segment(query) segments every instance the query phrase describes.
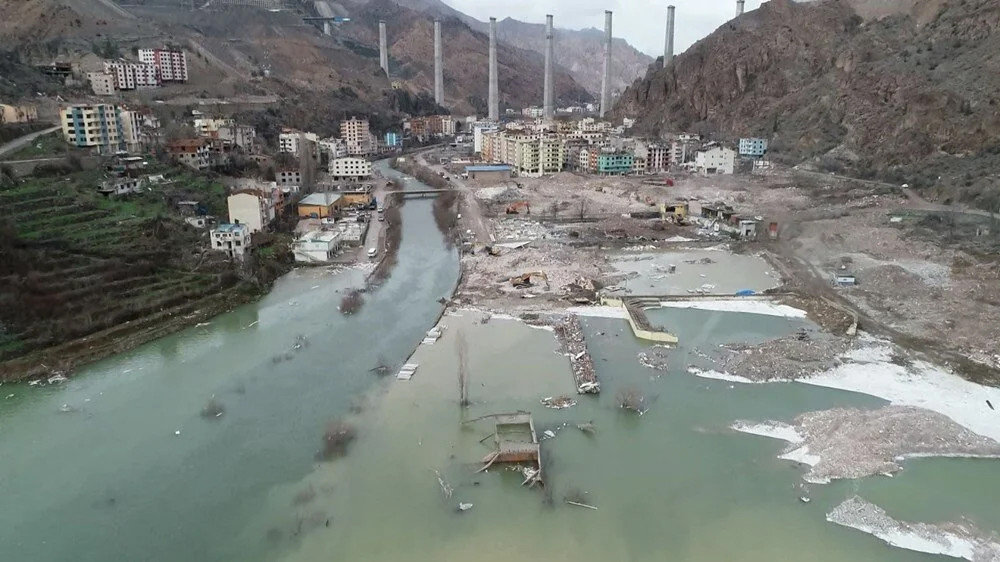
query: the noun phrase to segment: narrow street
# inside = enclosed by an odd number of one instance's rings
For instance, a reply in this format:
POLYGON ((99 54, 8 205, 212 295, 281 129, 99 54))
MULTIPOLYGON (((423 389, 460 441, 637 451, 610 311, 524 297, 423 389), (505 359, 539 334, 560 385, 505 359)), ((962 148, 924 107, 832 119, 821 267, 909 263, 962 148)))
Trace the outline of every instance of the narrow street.
POLYGON ((437 173, 444 173, 449 175, 452 185, 462 193, 462 203, 459 211, 462 215, 461 223, 466 228, 472 231, 478 243, 487 245, 492 244, 494 240, 480 206, 472 190, 463 180, 460 176, 449 174, 441 164, 432 164, 427 161, 424 156, 427 152, 422 152, 416 155, 418 163, 437 173))

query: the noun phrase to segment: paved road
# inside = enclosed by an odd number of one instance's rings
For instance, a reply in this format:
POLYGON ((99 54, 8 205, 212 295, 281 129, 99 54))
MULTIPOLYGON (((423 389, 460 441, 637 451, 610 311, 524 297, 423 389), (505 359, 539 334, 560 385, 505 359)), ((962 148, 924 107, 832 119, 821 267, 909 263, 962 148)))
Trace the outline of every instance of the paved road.
POLYGON ((30 143, 40 136, 51 133, 60 129, 60 126, 52 126, 52 127, 23 136, 13 140, 0 146, 0 156, 13 152, 30 143))
POLYGON ((488 245, 494 242, 487 222, 482 214, 482 210, 470 187, 458 176, 448 173, 441 164, 430 164, 425 158, 425 153, 415 155, 418 162, 436 172, 443 172, 449 175, 451 182, 463 195, 459 211, 462 215, 461 223, 475 234, 477 242, 488 245))

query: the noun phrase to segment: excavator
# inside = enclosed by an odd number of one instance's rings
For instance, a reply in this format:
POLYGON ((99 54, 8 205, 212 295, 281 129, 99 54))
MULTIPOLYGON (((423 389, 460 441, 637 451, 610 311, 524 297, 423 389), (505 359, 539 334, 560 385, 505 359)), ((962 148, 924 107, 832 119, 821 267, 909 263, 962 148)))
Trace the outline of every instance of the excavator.
POLYGON ((516 288, 525 288, 533 286, 532 277, 539 277, 545 281, 547 288, 548 286, 548 279, 546 273, 539 271, 528 272, 512 278, 510 280, 511 284, 516 288))
POLYGON ((506 214, 519 214, 519 209, 523 207, 526 211, 526 214, 530 215, 530 205, 528 201, 519 201, 509 205, 506 209, 506 214))

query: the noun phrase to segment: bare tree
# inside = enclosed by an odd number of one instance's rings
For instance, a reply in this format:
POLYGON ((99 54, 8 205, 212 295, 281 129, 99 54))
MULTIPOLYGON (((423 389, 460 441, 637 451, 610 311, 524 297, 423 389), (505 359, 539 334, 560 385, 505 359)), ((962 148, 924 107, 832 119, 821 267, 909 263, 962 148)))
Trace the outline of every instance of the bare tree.
POLYGON ((558 202, 554 201, 550 204, 549 209, 549 211, 553 220, 556 218, 559 210, 559 206, 558 202))
POLYGON ((463 408, 469 406, 468 389, 469 378, 468 363, 468 346, 463 332, 459 331, 456 337, 456 349, 458 357, 458 377, 460 396, 460 404, 463 408))
POLYGON ((646 409, 646 400, 644 395, 638 390, 634 388, 624 388, 617 393, 616 398, 621 408, 640 414, 644 413, 646 409))
POLYGON ((587 205, 586 198, 581 197, 579 205, 579 217, 582 221, 585 217, 587 209, 587 205))

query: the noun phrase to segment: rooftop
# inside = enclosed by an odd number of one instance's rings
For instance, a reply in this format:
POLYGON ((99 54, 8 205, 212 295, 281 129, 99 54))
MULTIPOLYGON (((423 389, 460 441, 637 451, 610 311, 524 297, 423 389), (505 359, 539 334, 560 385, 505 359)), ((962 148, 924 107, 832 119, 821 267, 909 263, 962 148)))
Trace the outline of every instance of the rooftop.
POLYGON ((320 205, 329 206, 341 199, 342 195, 338 193, 323 192, 319 193, 313 193, 303 198, 299 203, 299 205, 320 205))
POLYGON ((511 165, 472 165, 464 167, 466 172, 477 172, 500 171, 511 171, 511 165))
POLYGON ((216 231, 219 232, 227 233, 239 231, 248 229, 245 224, 239 224, 225 223, 217 226, 216 231))

